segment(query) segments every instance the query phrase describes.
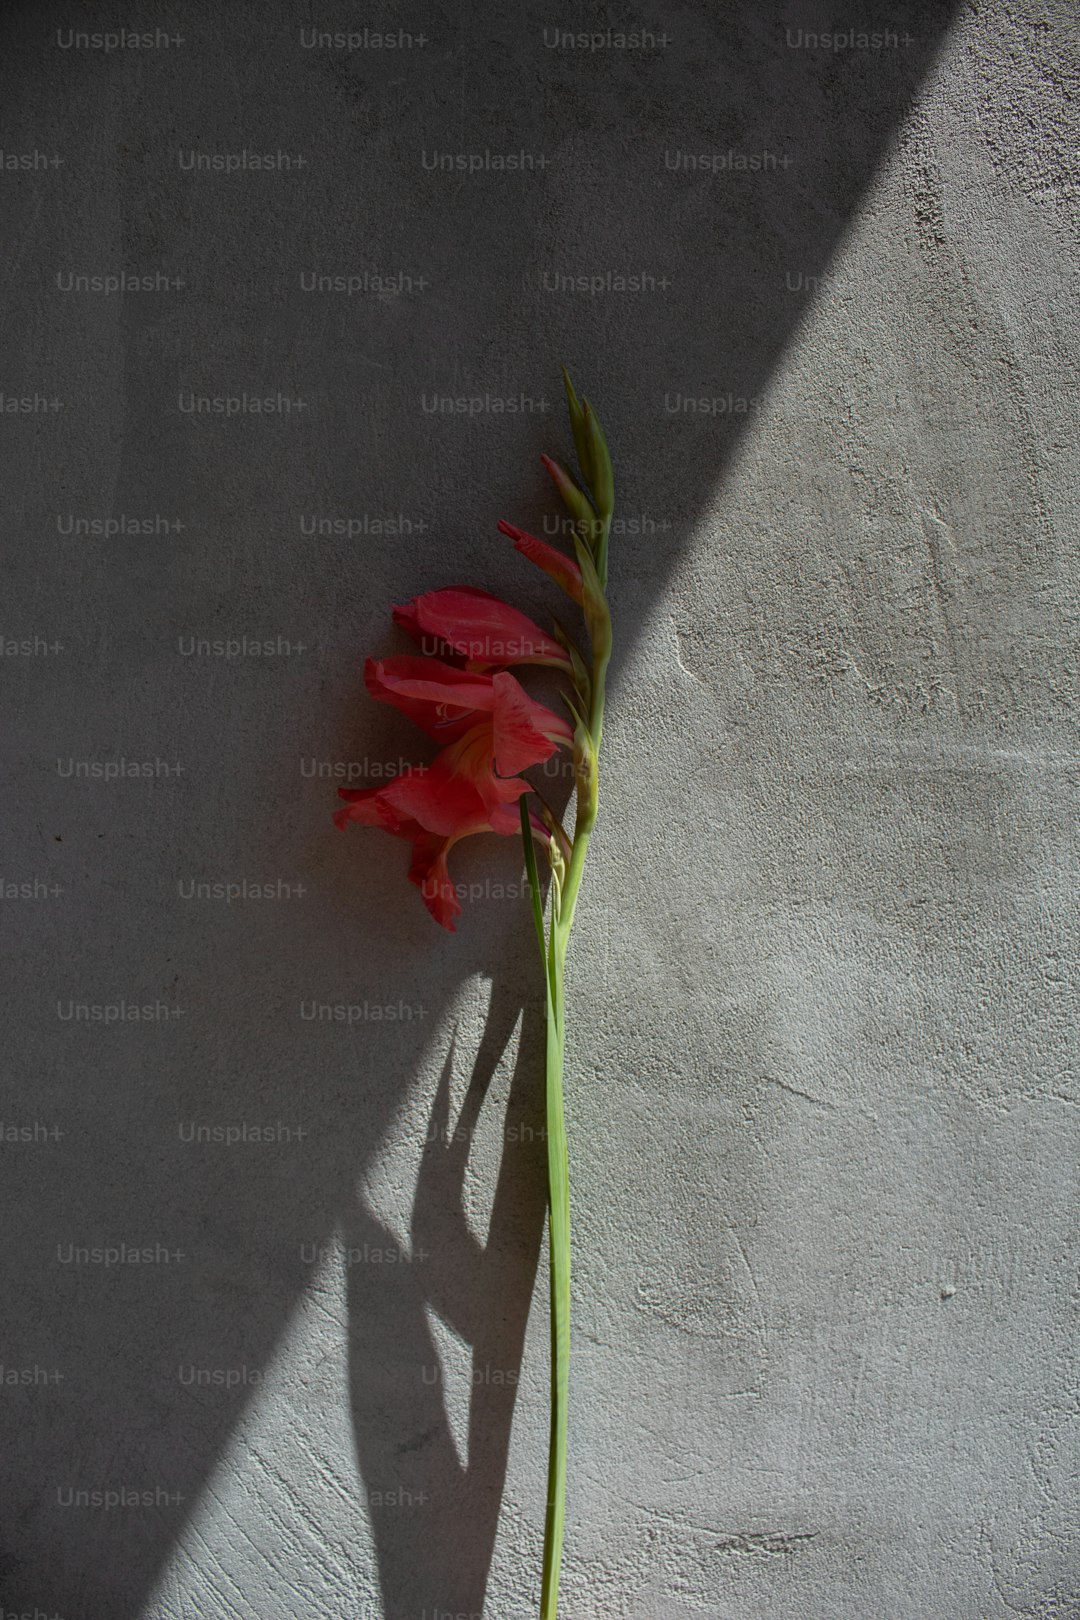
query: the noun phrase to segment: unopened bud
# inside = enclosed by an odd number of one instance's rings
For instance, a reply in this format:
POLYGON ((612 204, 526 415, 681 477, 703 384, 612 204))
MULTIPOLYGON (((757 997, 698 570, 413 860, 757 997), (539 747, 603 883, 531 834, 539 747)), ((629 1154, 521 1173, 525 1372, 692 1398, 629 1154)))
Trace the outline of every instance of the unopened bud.
POLYGON ((587 480, 591 482, 590 453, 589 440, 584 413, 565 366, 562 371, 570 421, 580 467, 587 480))
POLYGON ((563 466, 550 457, 543 455, 541 460, 558 491, 567 509, 581 528, 582 532, 591 541, 597 527, 596 514, 588 498, 563 466))

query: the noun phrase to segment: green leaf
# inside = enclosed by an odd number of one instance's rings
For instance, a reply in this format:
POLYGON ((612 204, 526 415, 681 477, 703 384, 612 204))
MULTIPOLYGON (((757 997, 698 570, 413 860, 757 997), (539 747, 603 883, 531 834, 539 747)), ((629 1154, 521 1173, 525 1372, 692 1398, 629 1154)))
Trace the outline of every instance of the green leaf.
POLYGON ((527 803, 528 795, 523 793, 519 800, 525 861, 531 894, 532 911, 542 957, 545 963, 545 981, 549 977, 547 971, 547 953, 543 915, 543 903, 529 811, 527 803))
POLYGON ((597 567, 589 550, 579 536, 574 535, 575 550, 583 578, 583 596, 582 607, 591 642, 594 665, 609 656, 611 647, 611 618, 604 589, 597 567))
POLYGON ((570 657, 573 668, 573 680, 575 689, 587 706, 591 701, 591 677, 588 666, 578 647, 557 618, 553 614, 552 619, 555 638, 564 648, 570 657))
POLYGON ((559 695, 570 711, 577 725, 588 738, 590 735, 589 727, 578 706, 568 693, 563 692, 559 695))
POLYGON ((614 502, 613 470, 610 456, 603 431, 589 404, 586 400, 583 406, 583 414, 588 447, 590 472, 589 479, 596 506, 602 519, 609 519, 612 513, 614 502))

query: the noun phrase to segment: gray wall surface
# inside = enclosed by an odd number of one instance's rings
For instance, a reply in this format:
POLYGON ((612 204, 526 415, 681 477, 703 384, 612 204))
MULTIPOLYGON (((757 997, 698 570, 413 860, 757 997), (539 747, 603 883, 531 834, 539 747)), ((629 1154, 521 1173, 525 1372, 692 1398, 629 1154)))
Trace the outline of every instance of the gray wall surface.
POLYGON ((494 527, 556 516, 538 453, 569 451, 557 367, 565 360, 607 426, 624 522, 610 557, 616 641, 597 830, 572 947, 568 1068, 575 1254, 566 1620, 1075 1620, 1080 1614, 1080 1403, 1077 1385, 1077 254, 1080 28, 1071 0, 854 6, 471 4, 152 3, 123 20, 151 42, 79 38, 119 26, 112 8, 8 3, 3 16, 5 723, 3 1226, 0 1583, 3 1610, 69 1620, 525 1620, 538 1612, 548 1391, 541 989, 516 840, 470 840, 452 858, 468 897, 456 937, 438 931, 405 879, 406 849, 376 831, 333 829, 335 767, 366 785, 431 752, 422 735, 362 691, 363 656, 406 649, 388 605, 439 584, 481 583, 541 617, 557 599, 494 527), (191 885, 272 884, 274 899, 194 898, 191 885), (289 402, 274 412, 191 410, 192 397, 289 402), (311 276, 355 277, 352 291, 308 291, 311 276), (354 1009, 339 1022, 307 1018, 312 1002, 354 1009))

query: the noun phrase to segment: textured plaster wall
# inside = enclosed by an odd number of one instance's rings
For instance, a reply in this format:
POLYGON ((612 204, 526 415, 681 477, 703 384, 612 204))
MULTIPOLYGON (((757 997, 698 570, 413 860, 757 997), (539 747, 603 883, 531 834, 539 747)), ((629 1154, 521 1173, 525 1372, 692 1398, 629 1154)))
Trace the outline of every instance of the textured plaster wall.
POLYGON ((12 4, 5 12, 3 151, 48 161, 0 173, 6 216, 4 396, 61 401, 5 411, 6 956, 0 1556, 4 1610, 78 1620, 519 1620, 536 1613, 548 1403, 539 983, 514 843, 461 848, 454 876, 478 887, 455 939, 437 932, 406 883, 400 846, 330 825, 336 763, 371 783, 424 741, 360 691, 361 655, 399 648, 387 604, 443 582, 483 582, 539 614, 555 603, 494 527, 552 514, 536 455, 566 446, 556 365, 566 358, 608 425, 628 530, 611 546, 616 652, 598 833, 574 937, 568 1065, 575 1225, 573 1400, 565 1606, 567 1620, 1072 1620, 1080 1614, 1076 1345, 1077 169, 1080 27, 1070 4, 847 8, 670 5, 647 9, 475 6, 150 5, 126 22, 171 36, 153 48, 63 45, 68 30, 116 26, 95 8, 12 4), (543 30, 641 26, 668 38, 642 50, 553 48, 543 30), (305 47, 300 29, 410 29, 412 46, 305 47), (277 415, 192 415, 188 394, 302 400, 277 415), (398 294, 304 292, 304 275, 412 276, 398 294), (304 159, 286 170, 198 171, 189 156, 250 151, 304 159), (433 153, 543 156, 523 173, 432 169, 433 153), (183 282, 150 292, 66 291, 66 276, 126 273, 183 282), (527 397, 535 409, 468 416, 425 408, 432 396, 527 397), (650 275, 641 293, 556 291, 551 276, 650 275), (813 47, 807 34, 859 26, 898 34, 879 49, 813 47), (285 885, 273 900, 187 899, 191 883, 285 885), (164 519, 154 534, 69 533, 75 519, 164 519), (184 647, 247 635, 276 645, 272 655, 203 656, 184 647), (154 1021, 83 1021, 71 1007, 164 1007, 154 1021), (353 1023, 311 1021, 311 1002, 356 1006, 353 1023), (355 519, 353 536, 306 534, 311 518, 355 519), (109 1265, 85 1251, 127 1245, 151 1256, 109 1265), (75 773, 149 761, 151 777, 75 773), (110 1507, 75 1493, 139 1493, 110 1507))

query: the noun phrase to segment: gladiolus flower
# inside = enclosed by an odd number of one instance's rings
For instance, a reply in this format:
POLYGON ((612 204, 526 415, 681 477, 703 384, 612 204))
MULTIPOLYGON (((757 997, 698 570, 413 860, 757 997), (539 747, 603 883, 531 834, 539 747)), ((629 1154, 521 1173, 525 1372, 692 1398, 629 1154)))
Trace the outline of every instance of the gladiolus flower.
MULTIPOLYGON (((462 911, 446 865, 451 848, 463 837, 488 832, 512 837, 520 832, 521 822, 516 800, 529 790, 529 783, 521 776, 499 777, 491 771, 492 725, 480 723, 443 751, 429 767, 405 772, 379 788, 338 790, 347 807, 336 812, 334 818, 340 829, 353 822, 376 827, 413 842, 413 856, 409 874, 434 919, 450 931, 455 931, 454 918, 462 911)), ((530 814, 534 832, 546 845, 549 835, 541 819, 530 814)), ((549 750, 555 745, 542 741, 549 750)))
MULTIPOLYGON (((452 931, 460 906, 446 866, 450 849, 462 837, 487 832, 513 836, 521 830, 517 801, 531 788, 520 772, 549 758, 558 746, 572 746, 574 732, 568 721, 528 695, 512 674, 467 671, 432 658, 403 657, 367 661, 364 679, 371 695, 404 711, 430 735, 448 742, 429 767, 406 771, 377 789, 338 789, 349 807, 335 813, 339 828, 352 821, 375 826, 413 841, 411 876, 434 919, 452 931)), ((535 815, 529 817, 537 836, 546 844, 550 833, 535 815)))
POLYGON ((490 593, 471 587, 452 587, 426 593, 394 608, 394 620, 419 642, 426 633, 467 661, 467 666, 477 670, 504 668, 511 665, 548 665, 570 672, 570 661, 564 649, 526 615, 490 593))

